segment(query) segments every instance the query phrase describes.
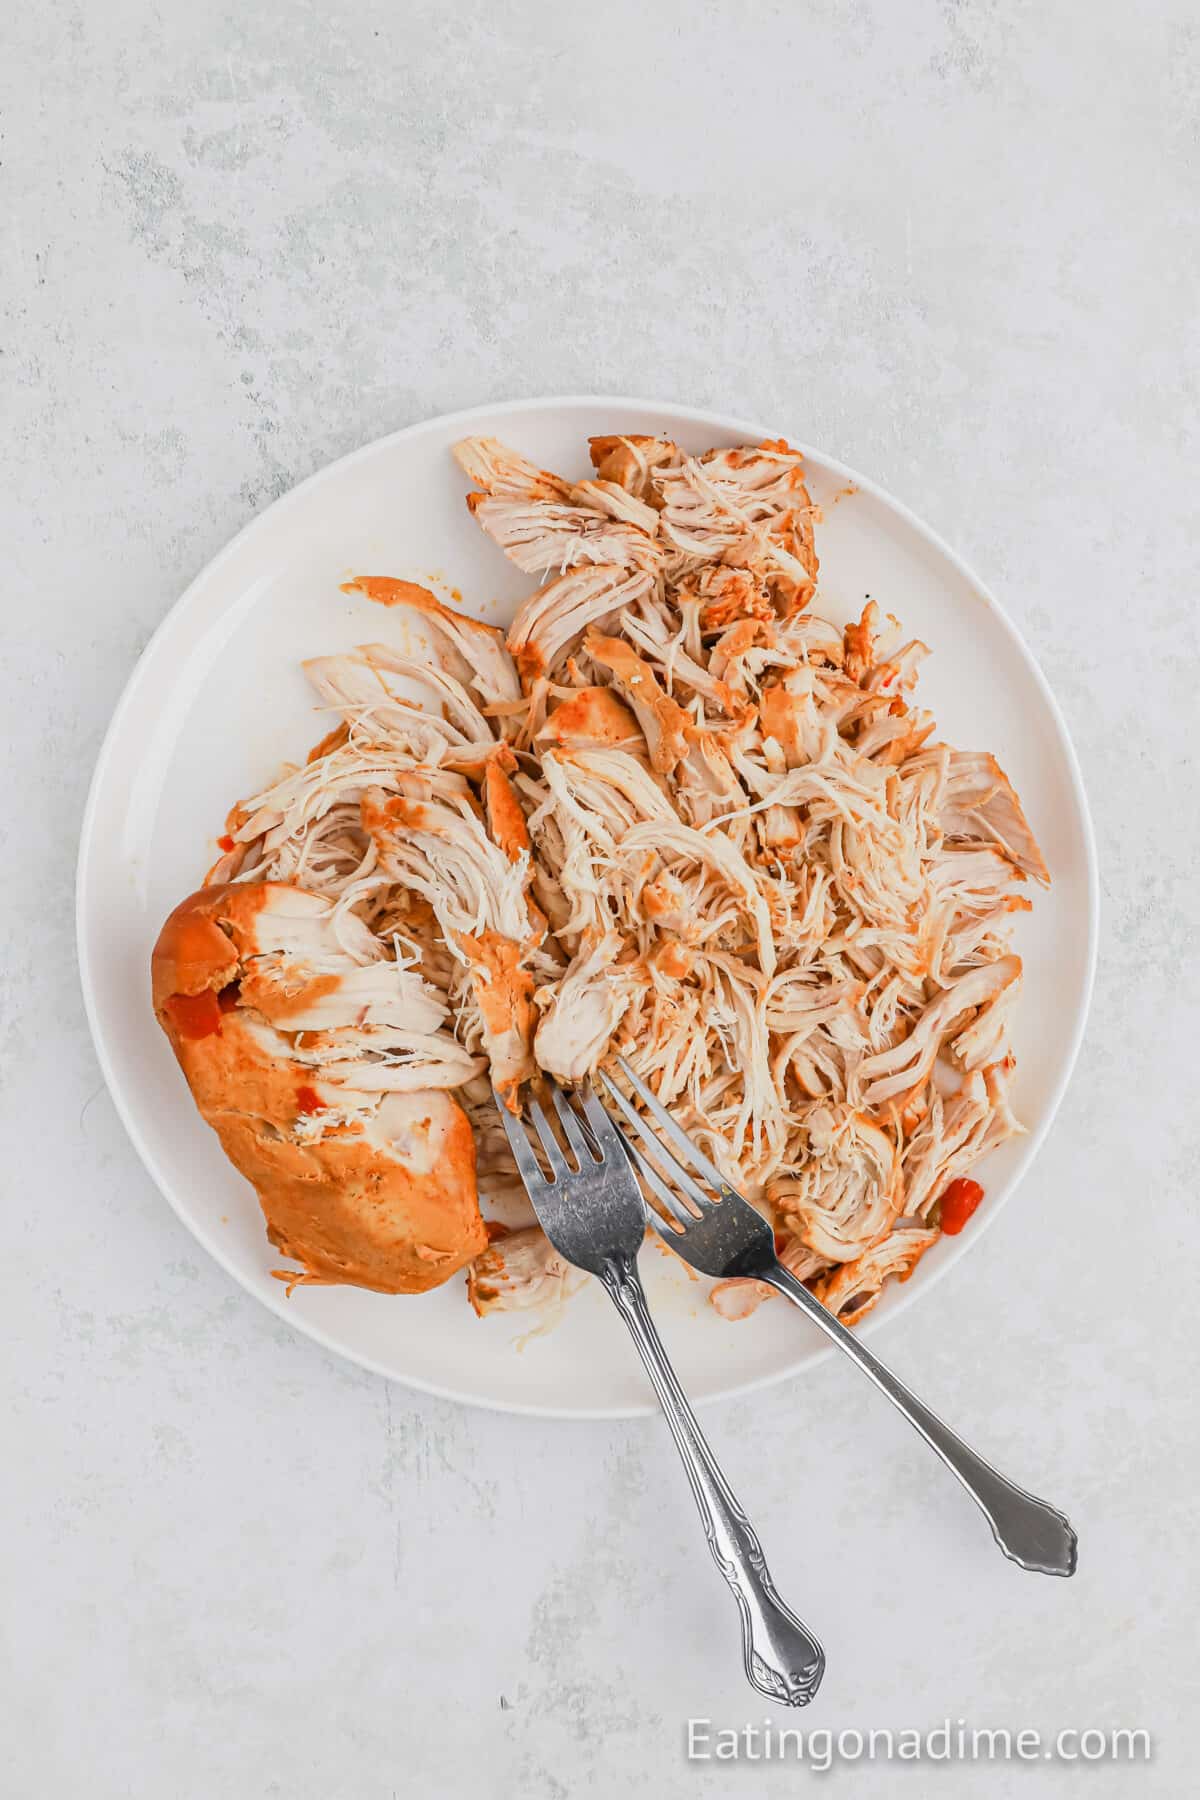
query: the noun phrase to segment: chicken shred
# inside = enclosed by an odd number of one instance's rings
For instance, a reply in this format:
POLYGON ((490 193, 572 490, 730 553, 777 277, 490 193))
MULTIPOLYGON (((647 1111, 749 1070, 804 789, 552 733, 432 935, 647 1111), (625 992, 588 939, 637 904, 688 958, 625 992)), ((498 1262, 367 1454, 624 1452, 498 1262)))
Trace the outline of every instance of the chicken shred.
MULTIPOLYGON (((783 1261, 846 1323, 862 1318, 891 1276, 904 1279, 938 1237, 937 1202, 948 1183, 1021 1128, 1009 1104, 1014 1067, 1007 1026, 1022 974, 1008 929, 1048 871, 1013 787, 991 754, 948 748, 911 697, 927 648, 872 602, 843 630, 813 610, 819 570, 801 456, 782 441, 689 454, 664 438, 608 436, 590 440, 594 477, 568 481, 492 439, 457 446, 473 518, 520 569, 541 578, 504 634, 454 611, 414 584, 364 576, 352 583, 429 641, 427 654, 383 642, 306 663, 307 677, 335 725, 310 758, 234 809, 213 881, 292 883, 322 898, 324 949, 262 963, 254 1003, 268 1022, 284 1012, 313 1071, 367 1093, 431 1084, 457 1087, 476 1134, 484 1192, 520 1192, 483 1070, 516 1111, 521 1085, 541 1071, 575 1083, 621 1052, 717 1164, 772 1221, 783 1261)), ((492 1244, 473 1266, 468 1286, 478 1313, 537 1305, 564 1292, 565 1268, 534 1226, 492 1244)), ((718 1283, 710 1297, 724 1318, 745 1318, 771 1290, 740 1281, 718 1283)))

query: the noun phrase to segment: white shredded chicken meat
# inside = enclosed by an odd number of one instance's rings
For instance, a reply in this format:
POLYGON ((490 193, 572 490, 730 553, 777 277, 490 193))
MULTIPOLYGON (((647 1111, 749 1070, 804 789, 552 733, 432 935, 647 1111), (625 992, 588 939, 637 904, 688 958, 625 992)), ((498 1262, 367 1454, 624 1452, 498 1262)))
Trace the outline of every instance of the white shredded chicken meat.
MULTIPOLYGON (((473 518, 519 568, 540 579, 505 634, 454 611, 414 584, 375 577, 350 584, 388 607, 395 639, 308 662, 305 672, 334 727, 312 755, 230 814, 228 849, 208 880, 293 882, 330 906, 321 954, 344 962, 337 1019, 305 1015, 300 1045, 322 1079, 353 1088, 359 1108, 414 1085, 455 1087, 474 1125, 484 1197, 520 1192, 486 1076, 517 1111, 521 1086, 541 1071, 575 1083, 621 1052, 735 1184, 772 1219, 783 1261, 847 1323, 863 1317, 890 1276, 906 1277, 940 1233, 941 1197, 988 1151, 1021 1128, 1007 1103, 1014 1067, 1006 1030, 1022 969, 1007 934, 1028 882, 1050 879, 1014 790, 992 755, 947 747, 911 697, 926 648, 874 603, 842 630, 818 614, 814 518, 799 455, 782 441, 690 455, 664 439, 593 438, 594 479, 567 482, 492 439, 459 444, 473 518)), ((538 1305, 562 1291, 565 1269, 534 1226, 488 1250, 469 1287, 479 1313, 538 1305)), ((722 1282, 710 1297, 723 1317, 744 1318, 770 1293, 755 1282, 722 1282)))

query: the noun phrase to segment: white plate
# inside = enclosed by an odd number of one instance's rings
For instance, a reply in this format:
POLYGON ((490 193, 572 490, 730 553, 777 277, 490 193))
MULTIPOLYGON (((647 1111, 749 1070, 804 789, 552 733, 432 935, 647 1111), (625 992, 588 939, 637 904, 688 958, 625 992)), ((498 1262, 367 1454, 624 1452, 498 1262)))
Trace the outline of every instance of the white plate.
MULTIPOLYGON (((147 963, 162 918, 202 878, 227 809, 323 733, 299 670, 300 659, 388 635, 387 614, 339 586, 352 573, 396 574, 461 594, 466 608, 502 624, 531 584, 470 522, 450 446, 465 434, 497 434, 546 467, 583 472, 588 434, 662 432, 692 449, 780 435, 792 421, 758 425, 680 407, 621 399, 545 399, 474 410, 413 427, 360 450, 315 475, 254 520, 201 574, 165 619, 131 676, 100 754, 83 826, 78 881, 78 940, 84 995, 100 1061, 123 1121, 148 1170, 194 1236, 237 1280, 281 1318, 362 1365, 419 1388, 497 1408, 566 1416, 622 1416, 650 1410, 641 1369, 597 1284, 588 1283, 553 1329, 530 1338, 530 1317, 476 1318, 466 1303, 462 1276, 423 1298, 391 1298, 349 1288, 302 1288, 286 1299, 255 1199, 199 1116, 151 1011, 147 963)), ((1030 1163, 1057 1109, 1081 1039, 1095 958, 1097 899, 1094 847, 1076 760, 1051 691, 1014 629, 980 583, 936 536, 869 482, 809 449, 809 483, 826 516, 818 535, 821 610, 841 623, 871 594, 933 648, 919 690, 951 743, 993 751, 1016 783, 1055 883, 1017 932, 1027 975, 1013 1033, 1019 1065, 1015 1103, 1029 1134, 998 1149, 980 1170, 986 1204, 963 1235, 936 1245, 905 1286, 890 1285, 866 1331, 922 1295, 975 1244, 1030 1163)), ((705 1303, 706 1287, 650 1246, 641 1259, 652 1301, 684 1382, 697 1400, 744 1391, 801 1370, 827 1351, 815 1329, 778 1301, 736 1326, 720 1320, 705 1303)))

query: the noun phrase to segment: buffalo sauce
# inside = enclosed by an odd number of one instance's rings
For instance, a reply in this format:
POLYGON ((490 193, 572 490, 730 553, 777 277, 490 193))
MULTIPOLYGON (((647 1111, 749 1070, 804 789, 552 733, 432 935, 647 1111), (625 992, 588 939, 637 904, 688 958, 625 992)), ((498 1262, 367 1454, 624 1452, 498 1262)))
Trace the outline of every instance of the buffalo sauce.
POLYGON ((181 1038, 195 1041, 220 1032, 222 1009, 218 996, 213 990, 207 989, 198 994, 190 995, 179 993, 169 996, 164 1004, 164 1010, 181 1038))

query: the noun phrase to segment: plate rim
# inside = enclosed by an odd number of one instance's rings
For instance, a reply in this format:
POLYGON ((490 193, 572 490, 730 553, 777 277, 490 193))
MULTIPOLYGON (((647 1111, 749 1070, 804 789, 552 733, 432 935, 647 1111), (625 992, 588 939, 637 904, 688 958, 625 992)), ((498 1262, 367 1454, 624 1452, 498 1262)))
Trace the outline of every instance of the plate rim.
MULTIPOLYGON (((190 1235, 250 1297, 326 1351, 387 1380, 434 1397, 503 1414, 568 1421, 613 1420, 651 1416, 658 1408, 652 1397, 639 1405, 569 1406, 495 1398, 388 1369, 375 1358, 339 1343, 322 1325, 287 1307, 286 1296, 260 1293, 218 1241, 183 1209, 147 1143, 116 1074, 97 1002, 88 943, 87 894, 98 811, 105 777, 124 723, 164 639, 194 601, 195 596, 250 538, 297 506, 318 484, 400 443, 486 416, 513 418, 535 411, 575 408, 649 410, 758 442, 779 432, 738 416, 655 398, 601 394, 567 394, 483 402, 424 418, 374 439, 322 465, 255 514, 195 574, 163 615, 128 673, 98 750, 81 821, 75 871, 75 930, 78 971, 89 1032, 108 1094, 136 1153, 160 1193, 190 1235)), ((1059 702, 1041 666, 1008 613, 974 569, 941 535, 886 489, 823 450, 788 437, 799 453, 892 511, 984 600, 1036 685, 1062 750, 1083 842, 1088 922, 1083 986, 1069 1046, 1039 1126, 1027 1136, 1022 1162, 997 1204, 990 1205, 952 1258, 934 1264, 922 1281, 896 1297, 886 1311, 867 1320, 857 1334, 870 1339, 931 1290, 971 1251, 1021 1186, 1054 1125, 1078 1060, 1091 1010, 1098 956, 1100 913, 1099 863, 1094 828, 1077 753, 1059 702)), ((694 1403, 705 1407, 756 1393, 806 1374, 834 1354, 835 1345, 826 1341, 774 1371, 713 1389, 694 1403)))

